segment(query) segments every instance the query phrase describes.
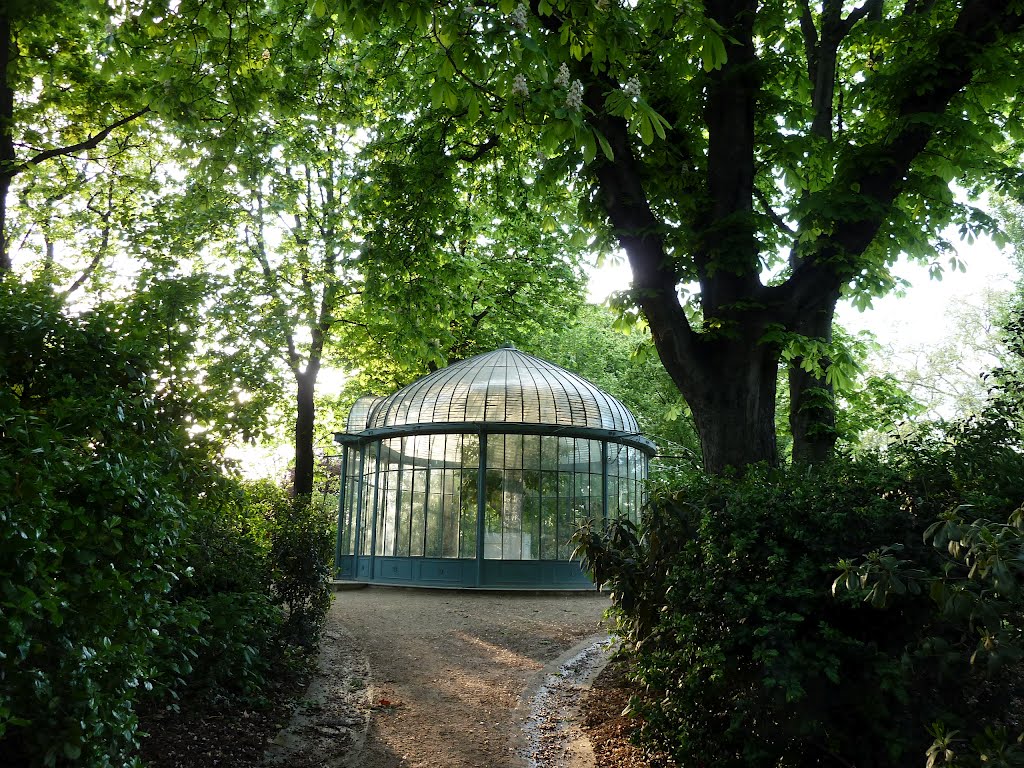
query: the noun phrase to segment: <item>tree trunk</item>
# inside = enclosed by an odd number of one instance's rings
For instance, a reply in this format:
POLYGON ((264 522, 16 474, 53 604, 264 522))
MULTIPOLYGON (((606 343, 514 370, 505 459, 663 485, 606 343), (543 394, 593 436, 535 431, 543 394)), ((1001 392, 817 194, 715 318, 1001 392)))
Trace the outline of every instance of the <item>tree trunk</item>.
POLYGON ((10 271, 12 266, 7 237, 6 218, 6 202, 14 172, 15 153, 13 139, 14 95, 13 87, 9 81, 9 65, 14 54, 13 33, 10 17, 0 13, 0 275, 10 271))
POLYGON ((295 371, 297 390, 297 406, 294 437, 295 458, 294 477, 292 492, 293 497, 312 495, 314 479, 314 462, 315 386, 319 367, 310 362, 305 371, 295 371))
MULTIPOLYGON (((801 368, 801 358, 792 360, 789 370, 790 406, 790 425, 793 442, 793 464, 821 464, 832 456, 837 438, 835 412, 834 388, 825 379, 801 368)), ((832 326, 838 295, 838 290, 825 299, 823 306, 807 313, 799 321, 795 330, 803 336, 828 342, 832 339, 832 326)), ((827 371, 829 361, 823 360, 822 365, 823 371, 827 371)))
POLYGON ((705 359, 707 367, 695 377, 693 367, 688 365, 689 371, 677 379, 675 369, 685 362, 663 360, 677 385, 684 381, 689 391, 682 392, 691 408, 701 445, 705 471, 718 475, 730 467, 741 468, 751 464, 763 462, 773 465, 778 463, 775 420, 777 380, 779 355, 775 348, 763 344, 730 341, 710 344, 705 359))

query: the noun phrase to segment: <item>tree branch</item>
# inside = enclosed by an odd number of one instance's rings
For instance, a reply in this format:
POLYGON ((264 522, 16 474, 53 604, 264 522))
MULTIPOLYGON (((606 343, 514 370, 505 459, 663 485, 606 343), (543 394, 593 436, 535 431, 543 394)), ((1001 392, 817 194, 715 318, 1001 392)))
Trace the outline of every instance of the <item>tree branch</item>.
POLYGON ((838 221, 833 232, 820 238, 811 258, 804 259, 787 282, 771 291, 785 296, 790 322, 820 297, 853 277, 851 266, 872 242, 896 199, 903 190, 912 165, 936 133, 935 121, 929 118, 944 114, 954 98, 969 85, 988 48, 1005 35, 1019 33, 1024 26, 1024 11, 1012 11, 1002 0, 975 0, 964 5, 952 29, 942 34, 937 44, 928 78, 915 81, 899 99, 888 138, 884 141, 862 146, 837 170, 833 185, 835 189, 857 188, 865 202, 860 216, 850 215, 838 221))
POLYGON ((788 225, 782 217, 775 211, 764 193, 755 184, 754 189, 754 195, 761 204, 766 214, 775 226, 787 234, 794 237, 797 235, 797 231, 788 225))
POLYGON ((841 36, 845 37, 859 21, 867 16, 877 16, 882 13, 884 0, 866 0, 863 4, 850 12, 842 22, 841 29, 841 36))
POLYGON ((460 155, 459 159, 464 162, 474 162, 479 159, 492 149, 498 146, 500 142, 500 137, 492 133, 483 143, 477 144, 469 144, 474 147, 474 151, 466 154, 460 155))
POLYGON ((808 0, 800 0, 801 9, 800 22, 808 68, 808 77, 812 84, 816 81, 818 36, 808 0))
POLYGON ((150 107, 146 107, 113 123, 83 141, 68 146, 46 150, 37 154, 14 167, 10 173, 12 177, 31 166, 39 164, 53 158, 58 157, 73 155, 85 150, 96 148, 113 131, 135 120, 151 111, 150 107))

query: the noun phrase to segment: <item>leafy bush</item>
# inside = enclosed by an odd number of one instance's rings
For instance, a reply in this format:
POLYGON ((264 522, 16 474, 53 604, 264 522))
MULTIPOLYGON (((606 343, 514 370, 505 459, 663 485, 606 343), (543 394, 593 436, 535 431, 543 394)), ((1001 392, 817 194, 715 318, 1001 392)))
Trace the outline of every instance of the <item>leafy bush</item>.
POLYGON ((305 648, 315 647, 319 641, 331 597, 328 583, 333 555, 333 546, 331 520, 305 498, 281 500, 276 506, 275 524, 271 536, 270 561, 272 565, 272 592, 287 611, 282 635, 288 643, 305 648))
MULTIPOLYGON (((159 704, 180 697, 260 697, 279 665, 295 658, 289 644, 308 652, 316 643, 329 600, 326 584, 330 547, 323 520, 269 484, 245 484, 225 477, 218 466, 216 444, 190 432, 197 392, 165 368, 178 366, 138 328, 122 333, 123 308, 100 308, 74 318, 64 315, 59 301, 43 289, 0 281, 0 611, 0 765, 78 765, 96 767, 133 764, 137 725, 136 706, 142 695, 159 704)), ((188 351, 176 342, 172 357, 176 361, 188 351)))
POLYGON ((622 632, 644 693, 631 704, 643 722, 642 733, 684 765, 785 766, 835 765, 890 766, 916 762, 1021 765, 1019 747, 999 732, 1010 725, 1008 701, 1021 693, 1021 657, 1024 605, 1019 580, 1024 563, 1019 506, 1024 499, 1024 451, 1020 431, 1021 402, 1007 382, 987 413, 966 423, 927 430, 884 454, 812 469, 752 469, 740 477, 690 479, 684 487, 654 498, 639 529, 625 521, 581 534, 580 547, 597 580, 611 587, 622 632))
POLYGON ((262 529, 268 525, 258 504, 250 506, 247 485, 224 482, 226 487, 216 498, 218 505, 197 509, 182 543, 183 558, 189 565, 168 596, 176 618, 164 632, 154 654, 158 666, 152 698, 174 700, 186 693, 193 698, 252 697, 258 699, 282 654, 281 629, 283 622, 281 612, 270 593, 270 571, 262 529))
POLYGON ((155 365, 150 349, 119 343, 100 312, 69 319, 47 292, 0 282, 0 601, 4 618, 0 630, 0 763, 53 765, 70 761, 93 766, 119 765, 135 743, 134 697, 151 675, 154 643, 173 616, 166 596, 184 569, 179 548, 189 512, 178 489, 201 483, 205 467, 173 407, 148 373, 155 365))

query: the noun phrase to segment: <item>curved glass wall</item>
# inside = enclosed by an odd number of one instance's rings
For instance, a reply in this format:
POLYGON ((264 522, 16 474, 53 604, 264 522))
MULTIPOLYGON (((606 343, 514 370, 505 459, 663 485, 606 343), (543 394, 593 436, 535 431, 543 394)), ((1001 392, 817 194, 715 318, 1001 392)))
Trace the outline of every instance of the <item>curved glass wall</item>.
MULTIPOLYGON (((440 370, 388 398, 363 398, 353 406, 346 432, 336 435, 344 450, 337 558, 340 578, 444 586, 531 588, 589 586, 589 582, 572 558, 572 535, 582 521, 624 516, 637 520, 652 445, 635 431, 635 420, 620 403, 570 372, 520 352, 504 348, 440 370), (599 404, 578 409, 583 424, 487 419, 489 409, 499 409, 506 418, 512 410, 507 403, 570 402, 599 404), (508 398, 494 383, 516 381, 508 398), (431 379, 441 379, 442 391, 431 394, 431 379), (593 425, 633 426, 632 432, 593 425), (538 381, 546 382, 541 395, 532 391, 538 381), (438 420, 440 406, 448 421, 438 420), (474 403, 473 392, 485 394, 474 403), (473 388, 483 378, 487 385, 473 388), (460 397, 468 402, 452 404, 460 397)), ((539 409, 528 412, 529 417, 541 416, 539 409)))

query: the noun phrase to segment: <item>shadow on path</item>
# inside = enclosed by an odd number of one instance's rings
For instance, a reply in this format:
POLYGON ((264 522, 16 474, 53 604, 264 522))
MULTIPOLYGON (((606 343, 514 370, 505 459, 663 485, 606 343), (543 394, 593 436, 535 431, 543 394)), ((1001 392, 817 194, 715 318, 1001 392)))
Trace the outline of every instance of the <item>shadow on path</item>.
POLYGON ((371 723, 360 753, 350 753, 345 763, 362 768, 447 766, 471 768, 526 765, 522 698, 525 691, 536 686, 546 667, 584 639, 602 632, 601 617, 610 604, 607 597, 596 592, 551 596, 400 589, 374 587, 339 593, 329 615, 328 633, 338 627, 367 658, 370 670, 366 698, 372 709, 371 723))

